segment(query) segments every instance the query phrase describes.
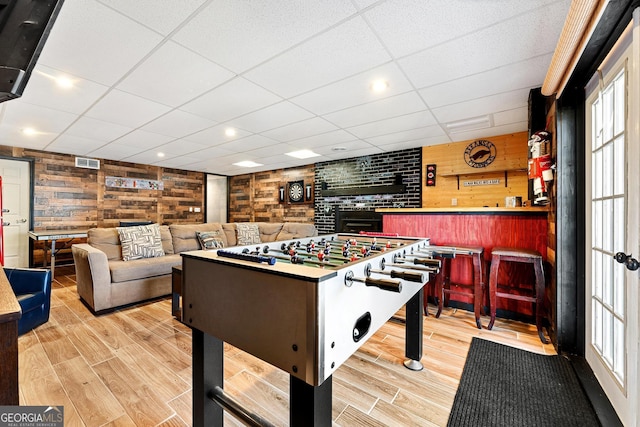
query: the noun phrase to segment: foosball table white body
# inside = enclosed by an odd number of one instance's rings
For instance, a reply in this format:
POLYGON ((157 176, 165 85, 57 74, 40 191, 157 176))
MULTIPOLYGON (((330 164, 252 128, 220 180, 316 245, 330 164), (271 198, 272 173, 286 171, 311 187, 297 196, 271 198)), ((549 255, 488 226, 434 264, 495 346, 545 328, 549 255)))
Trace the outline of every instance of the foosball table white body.
MULTIPOLYGON (((183 252, 182 321, 192 328, 228 343, 281 369, 312 387, 320 386, 370 337, 401 308, 420 291, 429 277, 429 271, 423 271, 423 282, 413 282, 389 277, 388 273, 398 267, 383 267, 384 263, 393 264, 395 258, 411 257, 429 244, 429 239, 393 237, 377 238, 386 244, 389 239, 391 247, 356 260, 335 266, 322 267, 316 264, 292 264, 281 258, 272 265, 222 256, 216 250, 183 252), (367 278, 367 264, 374 271, 369 277, 400 283, 396 290, 387 290, 358 281, 367 278), (354 278, 345 280, 345 276, 354 278)), ((269 253, 259 252, 267 257, 281 250, 282 241, 257 245, 240 246, 228 249, 234 253, 258 252, 267 245, 274 250, 269 253)), ((317 243, 322 239, 341 241, 351 238, 368 240, 359 235, 335 234, 313 238, 317 243)), ((302 253, 309 239, 299 239, 302 253)))

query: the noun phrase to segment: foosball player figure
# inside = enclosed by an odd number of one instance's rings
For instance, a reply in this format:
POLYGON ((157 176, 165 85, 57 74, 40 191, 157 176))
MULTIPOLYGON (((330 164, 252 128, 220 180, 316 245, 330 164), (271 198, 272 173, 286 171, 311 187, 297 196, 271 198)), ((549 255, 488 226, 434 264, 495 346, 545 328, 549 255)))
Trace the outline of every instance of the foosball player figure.
POLYGON ((360 251, 363 257, 367 257, 371 255, 371 247, 363 246, 362 246, 360 251))

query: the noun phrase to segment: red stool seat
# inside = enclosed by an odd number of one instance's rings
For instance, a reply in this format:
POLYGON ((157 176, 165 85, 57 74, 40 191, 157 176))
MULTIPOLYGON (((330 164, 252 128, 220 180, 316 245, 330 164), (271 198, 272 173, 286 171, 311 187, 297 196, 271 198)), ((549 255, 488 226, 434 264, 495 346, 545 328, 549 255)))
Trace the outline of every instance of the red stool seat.
MULTIPOLYGON (((484 274, 484 260, 483 256, 484 250, 482 247, 456 247, 447 245, 443 245, 443 247, 454 249, 455 257, 449 257, 446 256, 440 257, 442 264, 440 269, 435 278, 435 297, 438 308, 435 318, 439 318, 447 295, 454 294, 474 297, 474 312, 477 329, 482 329, 480 318, 485 287, 484 274), (466 259, 471 258, 472 262, 472 284, 454 283, 450 281, 452 262, 456 259, 466 259)), ((426 300, 425 302, 425 312, 426 310, 426 300)))
POLYGON ((519 248, 503 247, 495 247, 492 250, 489 286, 491 319, 487 329, 491 330, 494 324, 496 315, 497 299, 502 298, 530 302, 535 303, 535 313, 536 325, 539 337, 544 344, 548 343, 542 331, 542 322, 544 315, 544 304, 545 280, 543 266, 543 260, 541 254, 537 251, 519 248), (534 291, 532 296, 514 294, 509 292, 507 287, 498 288, 498 274, 501 262, 510 262, 527 263, 533 265, 535 280, 534 291))

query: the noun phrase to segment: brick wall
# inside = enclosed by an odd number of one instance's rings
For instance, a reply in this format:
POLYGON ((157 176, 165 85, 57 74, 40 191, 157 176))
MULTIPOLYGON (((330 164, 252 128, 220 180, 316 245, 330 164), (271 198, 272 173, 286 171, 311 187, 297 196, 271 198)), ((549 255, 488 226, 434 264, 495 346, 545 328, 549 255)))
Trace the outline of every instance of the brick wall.
POLYGON ((378 208, 421 208, 421 148, 416 148, 349 159, 319 163, 315 164, 315 222, 320 234, 333 233, 335 226, 335 212, 336 208, 343 210, 372 210, 378 208), (323 196, 322 192, 323 182, 327 190, 351 190, 359 188, 379 186, 390 186, 395 184, 397 175, 401 177, 401 183, 407 186, 404 194, 341 195, 323 196))

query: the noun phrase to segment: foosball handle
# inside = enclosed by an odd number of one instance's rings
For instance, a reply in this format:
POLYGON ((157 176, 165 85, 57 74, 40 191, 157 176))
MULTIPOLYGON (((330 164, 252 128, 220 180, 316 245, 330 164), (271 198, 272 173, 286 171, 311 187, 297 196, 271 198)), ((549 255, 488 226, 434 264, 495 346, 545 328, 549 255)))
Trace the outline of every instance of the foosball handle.
POLYGON ((276 257, 267 257, 259 255, 246 254, 235 252, 221 250, 217 250, 217 255, 223 257, 236 259, 254 262, 261 263, 265 262, 273 266, 276 262, 276 257))
POLYGON ((419 283, 424 283, 423 277, 423 273, 413 272, 407 272, 394 270, 390 270, 390 277, 394 278, 398 278, 412 282, 419 283))
POLYGON ((414 264, 417 265, 434 266, 440 268, 441 266, 441 261, 437 259, 423 258, 415 258, 414 260, 414 264))
POLYGON ((384 279, 379 279, 365 278, 364 282, 366 286, 376 287, 383 290, 399 293, 402 291, 402 286, 401 282, 384 279))

